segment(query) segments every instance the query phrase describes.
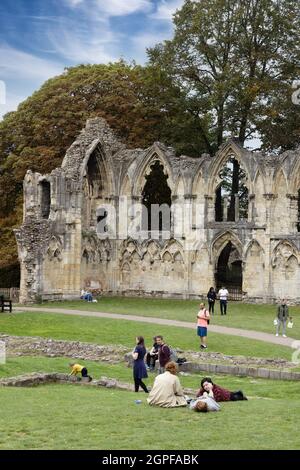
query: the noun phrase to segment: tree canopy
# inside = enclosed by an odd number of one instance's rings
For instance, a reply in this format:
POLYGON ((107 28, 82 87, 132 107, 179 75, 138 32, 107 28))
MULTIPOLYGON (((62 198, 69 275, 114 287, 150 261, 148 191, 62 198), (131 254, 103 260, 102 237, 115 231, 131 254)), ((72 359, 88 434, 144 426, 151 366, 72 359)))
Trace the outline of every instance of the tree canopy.
POLYGON ((186 110, 194 119, 209 153, 213 154, 218 146, 230 135, 236 136, 243 145, 247 139, 257 136, 262 140, 262 149, 271 150, 292 148, 300 143, 300 124, 299 107, 292 102, 293 82, 299 77, 300 67, 300 4, 291 0, 186 0, 181 10, 177 12, 174 19, 175 31, 173 39, 157 45, 148 51, 151 64, 157 65, 168 74, 184 93, 186 110), (284 136, 280 133, 285 128, 284 136))

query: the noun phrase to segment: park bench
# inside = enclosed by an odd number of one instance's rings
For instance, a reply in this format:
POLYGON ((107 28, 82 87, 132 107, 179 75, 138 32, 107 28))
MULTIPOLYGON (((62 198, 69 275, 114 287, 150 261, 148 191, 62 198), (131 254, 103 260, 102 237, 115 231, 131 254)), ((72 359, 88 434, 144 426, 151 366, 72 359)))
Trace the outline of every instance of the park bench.
POLYGON ((5 299, 3 295, 0 295, 0 311, 3 312, 6 310, 9 310, 9 312, 12 312, 12 301, 8 299, 5 299))

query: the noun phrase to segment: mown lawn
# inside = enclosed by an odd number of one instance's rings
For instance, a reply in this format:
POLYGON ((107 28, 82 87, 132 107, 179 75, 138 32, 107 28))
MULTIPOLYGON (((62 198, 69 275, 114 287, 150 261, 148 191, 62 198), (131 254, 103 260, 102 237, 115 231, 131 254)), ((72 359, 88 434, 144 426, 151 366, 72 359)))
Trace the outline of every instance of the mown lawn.
POLYGON ((147 406, 145 394, 139 393, 142 403, 135 405, 136 394, 132 392, 83 387, 71 385, 50 385, 31 388, 0 388, 0 401, 6 405, 1 409, 0 434, 0 449, 118 449, 122 450, 145 449, 199 449, 300 449, 299 427, 300 401, 294 389, 294 384, 283 388, 280 382, 269 384, 272 391, 271 399, 258 398, 261 396, 259 387, 257 396, 248 401, 222 404, 221 412, 202 414, 191 412, 187 408, 173 409, 163 409, 147 406), (284 409, 284 420, 282 415, 284 409))
MULTIPOLYGON (((151 346, 153 336, 159 334, 163 335, 167 343, 184 351, 191 350, 199 350, 199 340, 196 334, 196 330, 170 326, 166 326, 122 320, 113 320, 102 318, 83 317, 70 315, 26 312, 15 314, 0 314, 0 333, 25 336, 38 336, 56 339, 72 340, 95 343, 105 345, 109 344, 122 345, 133 349, 135 342, 135 337, 141 335, 145 337, 147 347, 151 346)), ((208 344, 210 352, 220 352, 227 355, 242 355, 252 357, 283 358, 290 361, 293 350, 287 347, 239 337, 213 333, 209 333, 208 344)))
MULTIPOLYGON (((182 300, 160 299, 128 298, 122 297, 101 297, 97 303, 89 303, 81 300, 77 301, 49 302, 43 303, 43 306, 50 308, 64 308, 91 311, 100 311, 110 313, 121 313, 126 315, 130 314, 194 322, 199 304, 199 301, 182 300)), ((215 314, 212 320, 212 324, 266 332, 269 333, 275 333, 275 328, 273 324, 277 309, 277 305, 250 304, 246 304, 238 302, 228 302, 228 316, 220 316, 219 303, 217 300, 215 307, 215 314)), ((294 306, 289 308, 290 314, 294 319, 294 326, 292 330, 288 330, 286 333, 296 339, 300 339, 300 306, 294 306)), ((42 305, 34 305, 38 308, 42 305)))

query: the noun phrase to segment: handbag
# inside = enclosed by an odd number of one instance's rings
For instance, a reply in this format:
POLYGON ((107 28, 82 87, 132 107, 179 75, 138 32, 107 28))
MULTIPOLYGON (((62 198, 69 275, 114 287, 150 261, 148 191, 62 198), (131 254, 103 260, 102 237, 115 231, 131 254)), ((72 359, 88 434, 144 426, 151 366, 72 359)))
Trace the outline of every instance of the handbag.
POLYGON ((289 321, 287 325, 287 327, 291 329, 292 327, 293 329, 293 321, 289 321))
POLYGON ((274 326, 277 326, 278 324, 278 320, 276 317, 273 322, 274 326))

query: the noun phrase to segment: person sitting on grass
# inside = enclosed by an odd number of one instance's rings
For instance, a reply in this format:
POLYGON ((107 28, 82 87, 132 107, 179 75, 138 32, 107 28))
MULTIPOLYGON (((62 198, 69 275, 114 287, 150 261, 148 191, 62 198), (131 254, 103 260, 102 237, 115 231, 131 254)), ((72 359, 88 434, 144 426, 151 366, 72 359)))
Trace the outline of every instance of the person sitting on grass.
POLYGON ((234 392, 232 392, 217 385, 213 383, 211 377, 204 377, 201 382, 201 389, 197 392, 197 397, 209 397, 213 398, 216 402, 229 401, 247 400, 246 396, 245 396, 241 390, 234 392))
POLYGON ((187 400, 184 394, 179 380, 177 376, 178 368, 176 362, 170 361, 165 366, 165 372, 156 376, 152 390, 150 392, 148 400, 149 405, 154 405, 162 407, 170 408, 183 406, 187 406, 187 400))
POLYGON ((82 289, 80 298, 89 302, 93 302, 93 298, 92 293, 88 291, 83 290, 82 289))
POLYGON ((77 363, 69 363, 69 367, 72 369, 70 375, 71 376, 77 376, 78 373, 81 373, 82 378, 88 378, 90 382, 91 380, 92 382, 92 376, 91 378, 88 374, 87 368, 77 363))

